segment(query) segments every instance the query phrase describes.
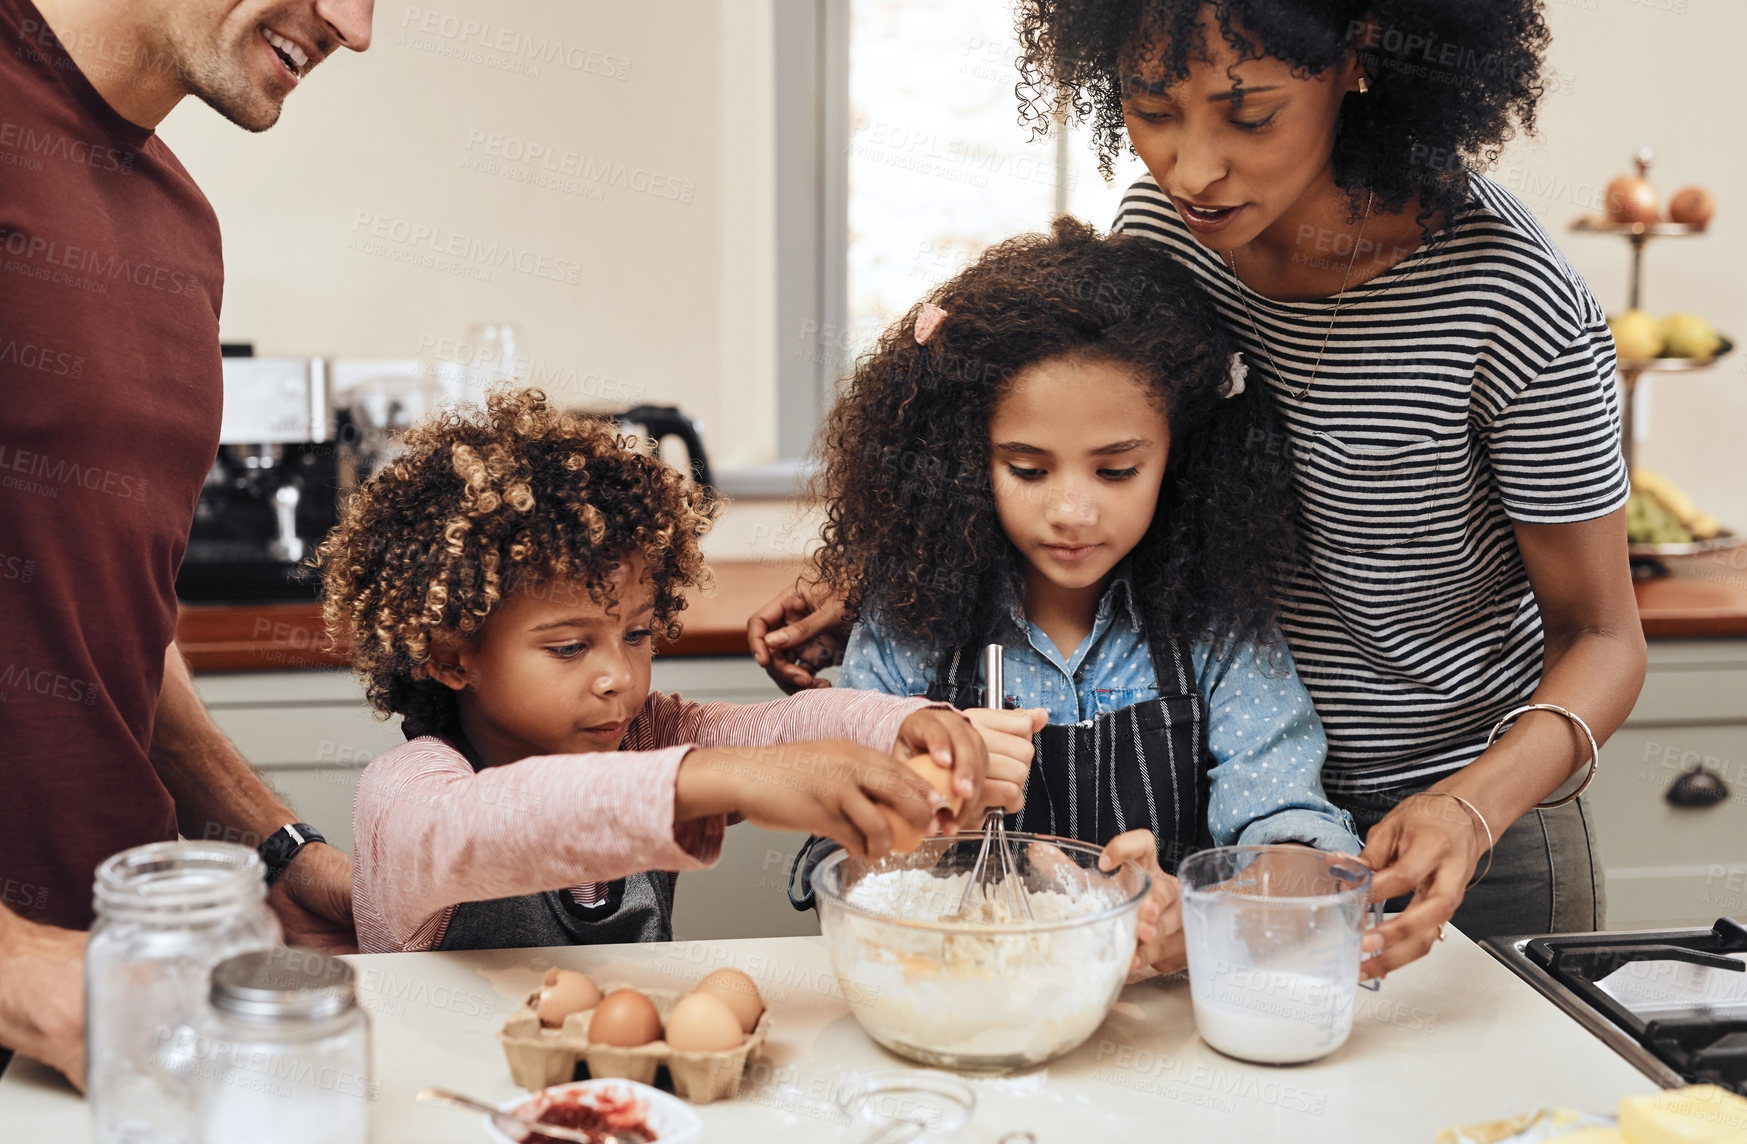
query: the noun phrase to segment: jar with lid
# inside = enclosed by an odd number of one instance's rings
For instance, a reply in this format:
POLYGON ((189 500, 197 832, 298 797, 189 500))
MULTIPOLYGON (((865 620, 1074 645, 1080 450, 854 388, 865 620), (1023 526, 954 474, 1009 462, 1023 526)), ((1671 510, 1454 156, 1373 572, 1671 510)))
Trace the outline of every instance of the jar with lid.
POLYGON ((251 848, 230 843, 178 841, 135 847, 107 859, 98 869, 95 882, 95 922, 90 933, 85 965, 88 1087, 97 1144, 194 1144, 202 1082, 195 1057, 198 1026, 205 1021, 210 972, 217 963, 240 952, 275 947, 281 935, 279 923, 265 903, 264 863, 251 848))
POLYGON ((369 1138, 369 1107, 376 1093, 370 1077, 370 1043, 367 1017, 357 1005, 352 968, 344 962, 314 951, 280 948, 243 954, 224 961, 211 973, 210 1012, 199 1047, 206 1083, 200 1118, 202 1144, 365 1144, 369 1138))

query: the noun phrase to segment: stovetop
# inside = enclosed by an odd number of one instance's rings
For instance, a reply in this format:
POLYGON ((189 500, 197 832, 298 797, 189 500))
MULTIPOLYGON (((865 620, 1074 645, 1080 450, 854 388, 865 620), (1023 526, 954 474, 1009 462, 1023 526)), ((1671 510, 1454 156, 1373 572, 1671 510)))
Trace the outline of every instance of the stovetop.
POLYGON ((1708 929, 1619 932, 1490 938, 1480 943, 1539 991, 1663 1087, 1710 1082, 1747 1096, 1747 925, 1725 917, 1708 929))

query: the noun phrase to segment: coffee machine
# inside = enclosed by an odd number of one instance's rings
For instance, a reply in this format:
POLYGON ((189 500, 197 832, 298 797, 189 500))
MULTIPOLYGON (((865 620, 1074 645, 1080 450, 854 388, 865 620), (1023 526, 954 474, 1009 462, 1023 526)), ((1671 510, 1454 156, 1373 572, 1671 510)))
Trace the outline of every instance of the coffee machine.
POLYGON ((337 504, 347 459, 345 418, 333 406, 328 368, 324 358, 255 358, 247 347, 226 346, 223 360, 224 404, 219 450, 203 485, 177 585, 180 599, 199 602, 316 598, 318 578, 302 563, 337 521, 337 504))

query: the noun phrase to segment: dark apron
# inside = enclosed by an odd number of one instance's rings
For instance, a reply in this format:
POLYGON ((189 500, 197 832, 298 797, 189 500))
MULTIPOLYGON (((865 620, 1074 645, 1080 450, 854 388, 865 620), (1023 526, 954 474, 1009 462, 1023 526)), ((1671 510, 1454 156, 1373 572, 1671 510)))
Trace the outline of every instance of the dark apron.
POLYGON ((645 871, 610 884, 606 899, 597 908, 578 905, 566 889, 486 901, 462 903, 457 907, 436 950, 492 949, 672 941, 673 873, 645 871))
MULTIPOLYGON (((1149 829, 1157 839, 1159 865, 1171 874, 1189 853, 1213 844, 1206 825, 1210 786, 1207 775, 1215 763, 1208 744, 1208 711, 1192 672, 1189 645, 1178 637, 1155 638, 1148 636, 1159 696, 1076 724, 1047 726, 1034 737, 1035 758, 1025 786, 1023 809, 1005 817, 1008 829, 1067 837, 1101 846, 1128 829, 1149 829)), ((970 645, 948 656, 925 696, 932 701, 947 702, 962 710, 985 706, 984 688, 974 681, 982 645, 970 645)), ((811 873, 836 844, 812 837, 796 857, 787 892, 797 910, 812 908, 811 873)), ((1004 696, 1003 707, 1016 706, 1004 696)))

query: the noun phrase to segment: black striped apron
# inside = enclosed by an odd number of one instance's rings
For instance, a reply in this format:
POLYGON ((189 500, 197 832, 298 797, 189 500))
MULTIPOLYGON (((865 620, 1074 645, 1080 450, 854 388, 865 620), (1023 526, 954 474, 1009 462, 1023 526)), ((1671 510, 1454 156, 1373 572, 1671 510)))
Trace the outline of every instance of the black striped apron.
MULTIPOLYGON (((1208 743, 1207 706, 1194 680, 1188 644, 1177 637, 1158 639, 1148 638, 1159 696, 1076 724, 1050 724, 1034 737, 1035 758, 1025 787, 1023 809, 1007 818, 1008 829, 1068 837, 1101 846, 1121 832, 1149 828, 1157 839, 1160 867, 1171 873, 1188 853, 1212 844, 1206 825, 1212 758, 1208 743)), ((973 644, 946 658, 926 696, 931 700, 948 702, 961 709, 985 706, 984 688, 975 682, 982 647, 973 644)), ((1017 705, 1010 697, 1002 697, 1003 708, 1017 705)))
MULTIPOLYGON (((1006 817, 1008 829, 1067 837, 1101 846, 1128 829, 1150 829, 1156 837, 1160 867, 1172 874, 1190 852, 1213 845, 1206 825, 1210 788, 1208 773, 1215 764, 1208 743, 1208 708, 1194 678, 1188 643, 1178 637, 1155 638, 1148 636, 1159 696, 1076 724, 1050 724, 1034 737, 1035 756, 1025 787, 1023 809, 1006 817)), ((984 687, 975 681, 982 645, 970 645, 946 657, 925 697, 963 709, 985 706, 984 687)), ((797 910, 812 908, 811 872, 837 844, 814 836, 800 849, 791 868, 787 894, 797 910)), ((1003 696, 1002 707, 1017 706, 1011 698, 1003 696)))

